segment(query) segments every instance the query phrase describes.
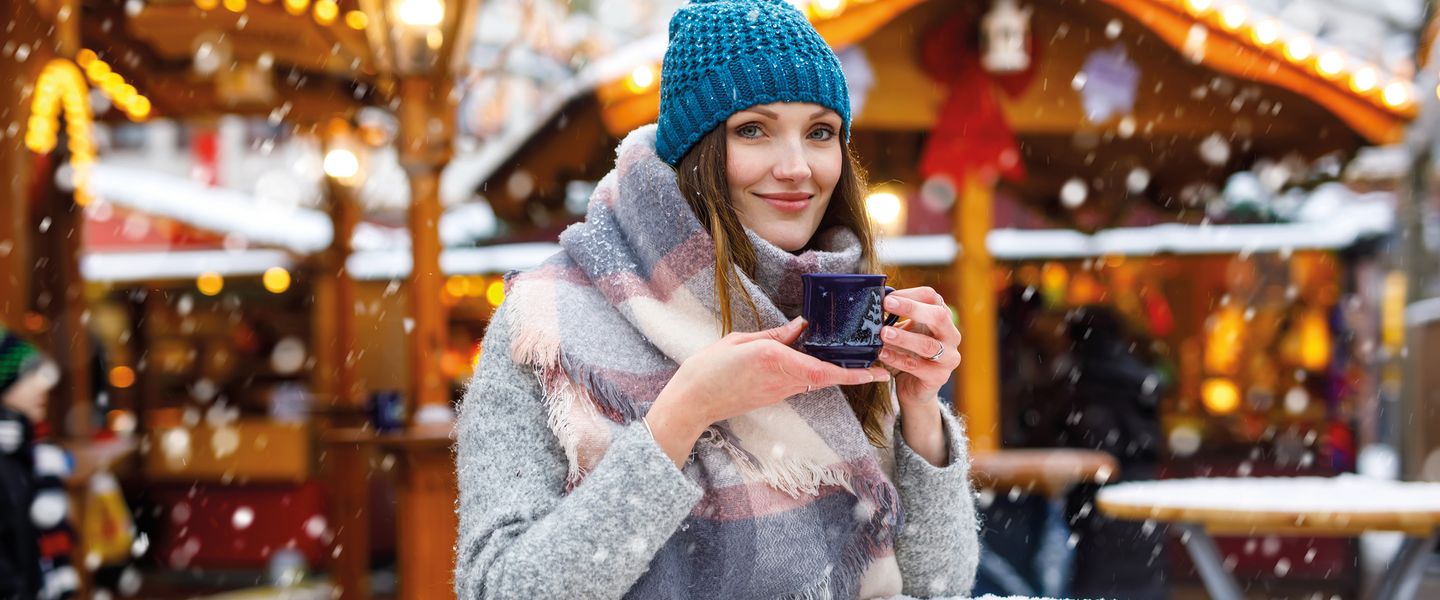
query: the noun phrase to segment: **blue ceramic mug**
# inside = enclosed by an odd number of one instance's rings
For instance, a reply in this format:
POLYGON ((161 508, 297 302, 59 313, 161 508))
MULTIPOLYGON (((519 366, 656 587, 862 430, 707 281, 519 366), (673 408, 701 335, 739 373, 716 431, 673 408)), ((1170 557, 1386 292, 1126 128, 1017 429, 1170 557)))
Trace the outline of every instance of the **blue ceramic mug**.
POLYGON ((801 342, 802 351, 817 358, 847 368, 863 368, 871 366, 878 357, 883 344, 880 335, 882 326, 893 325, 898 319, 897 315, 884 316, 883 305, 884 297, 895 290, 885 284, 886 276, 882 274, 802 274, 803 294, 802 316, 808 321, 801 342))

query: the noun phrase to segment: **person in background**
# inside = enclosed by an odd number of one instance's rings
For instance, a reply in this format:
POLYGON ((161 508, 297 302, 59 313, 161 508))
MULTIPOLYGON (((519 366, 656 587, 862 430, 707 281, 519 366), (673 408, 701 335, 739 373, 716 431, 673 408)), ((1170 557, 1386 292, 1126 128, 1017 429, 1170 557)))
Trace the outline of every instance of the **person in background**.
POLYGON ((7 600, 58 600, 74 596, 79 586, 79 576, 69 560, 76 537, 69 521, 69 501, 63 482, 73 469, 70 457, 57 446, 43 442, 48 431, 46 416, 48 393, 59 381, 59 369, 32 344, 4 329, 0 329, 0 413, 0 598, 7 600))
MULTIPOLYGON (((1077 367, 1070 395, 1074 401, 1061 438, 1063 445, 1103 451, 1115 456, 1119 464, 1119 475, 1110 482, 1150 480, 1157 476, 1160 445, 1159 403, 1165 388, 1163 378, 1149 356, 1149 346, 1129 329, 1115 310, 1097 305, 1078 308, 1071 314, 1069 332, 1077 367)), ((1101 597, 1118 599, 1161 599, 1168 596, 1165 581, 1165 528, 1105 517, 1093 506, 1098 484, 1081 484, 1071 493, 1068 514, 1077 538, 1072 594, 1077 597, 1101 597)))

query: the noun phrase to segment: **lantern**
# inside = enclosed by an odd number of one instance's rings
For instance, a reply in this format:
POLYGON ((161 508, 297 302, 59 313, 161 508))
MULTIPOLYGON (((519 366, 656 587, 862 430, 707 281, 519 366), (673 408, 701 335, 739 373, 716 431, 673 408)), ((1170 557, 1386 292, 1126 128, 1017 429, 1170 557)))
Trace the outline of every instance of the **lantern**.
POLYGON ((1027 41, 1031 9, 1020 10, 1015 0, 995 0, 990 12, 986 14, 982 21, 983 38, 982 65, 986 70, 995 73, 1012 73, 1026 70, 1030 64, 1027 41))

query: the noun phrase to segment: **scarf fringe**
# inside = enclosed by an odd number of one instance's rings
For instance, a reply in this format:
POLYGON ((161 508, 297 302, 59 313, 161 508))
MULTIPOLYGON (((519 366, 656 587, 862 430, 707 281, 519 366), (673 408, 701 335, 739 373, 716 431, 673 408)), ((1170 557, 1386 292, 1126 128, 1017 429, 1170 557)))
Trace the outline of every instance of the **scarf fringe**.
POLYGON ((827 486, 838 486, 853 494, 854 490, 849 472, 845 468, 811 464, 791 459, 774 459, 760 462, 749 452, 742 448, 726 433, 719 427, 711 427, 703 433, 701 439, 725 451, 733 460, 747 480, 763 482, 795 498, 818 495, 820 488, 827 486))

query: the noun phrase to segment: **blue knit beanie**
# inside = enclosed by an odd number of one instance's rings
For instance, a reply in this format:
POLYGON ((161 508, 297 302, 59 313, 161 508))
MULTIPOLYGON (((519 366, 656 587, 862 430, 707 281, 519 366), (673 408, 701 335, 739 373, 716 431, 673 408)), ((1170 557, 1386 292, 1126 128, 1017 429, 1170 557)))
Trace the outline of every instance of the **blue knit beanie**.
POLYGON ((736 112, 758 105, 776 102, 808 102, 831 108, 843 119, 844 137, 848 138, 851 115, 847 85, 837 56, 800 11, 783 0, 694 0, 676 11, 670 21, 668 46, 662 65, 656 151, 661 159, 673 166, 705 135, 736 112))

